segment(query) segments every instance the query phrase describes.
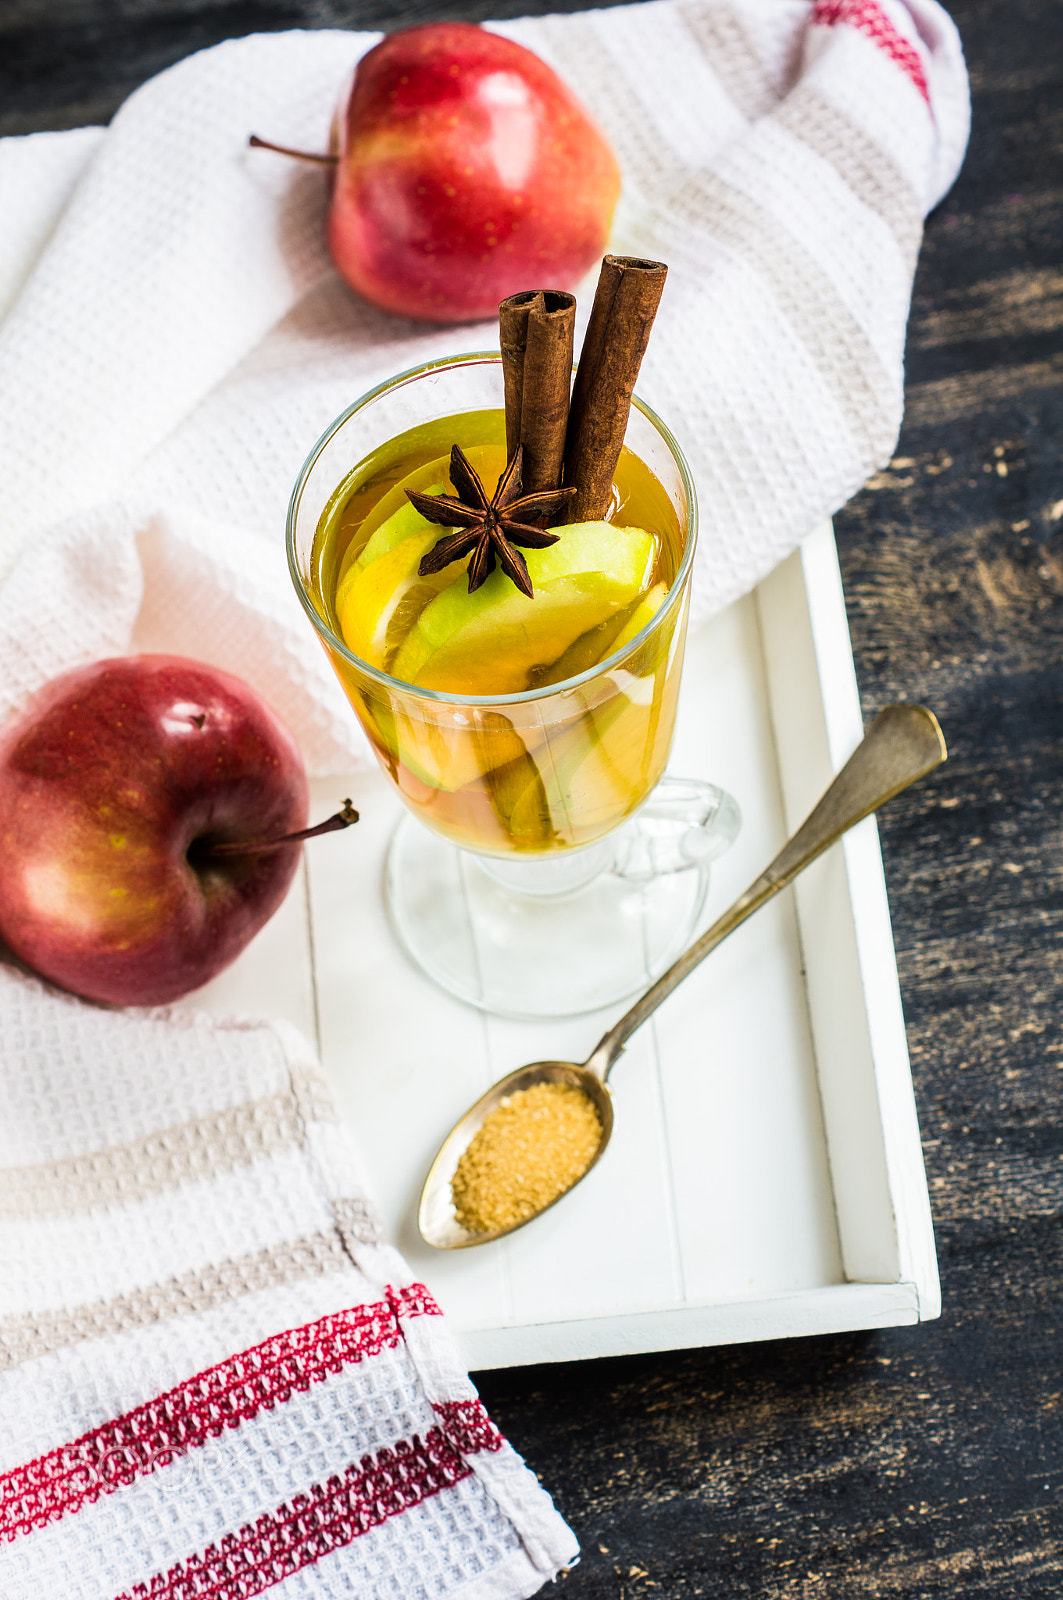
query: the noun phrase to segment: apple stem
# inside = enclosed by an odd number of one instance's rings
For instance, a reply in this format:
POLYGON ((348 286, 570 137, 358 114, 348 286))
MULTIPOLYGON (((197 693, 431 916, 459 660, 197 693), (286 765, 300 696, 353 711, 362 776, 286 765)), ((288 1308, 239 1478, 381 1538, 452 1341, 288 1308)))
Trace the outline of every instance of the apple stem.
POLYGON ((251 135, 249 139, 249 145, 256 148, 267 149, 287 156, 296 159, 318 164, 331 165, 338 164, 338 156, 334 154, 325 154, 306 152, 265 140, 256 135, 251 135))
POLYGON ((348 797, 344 802, 341 810, 318 825, 270 839, 248 843, 226 843, 210 845, 202 851, 202 857, 230 856, 265 852, 274 850, 334 831, 339 831, 358 821, 359 815, 348 797))

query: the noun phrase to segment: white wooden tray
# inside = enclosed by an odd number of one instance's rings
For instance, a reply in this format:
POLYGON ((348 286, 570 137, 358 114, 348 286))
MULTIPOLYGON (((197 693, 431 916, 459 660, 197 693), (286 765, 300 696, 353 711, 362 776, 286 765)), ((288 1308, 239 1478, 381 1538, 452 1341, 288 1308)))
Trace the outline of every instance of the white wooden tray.
MULTIPOLYGON (((560 1205, 506 1241, 442 1255, 419 1242, 414 1215, 421 1181, 443 1134, 486 1087, 516 1065, 548 1057, 582 1060, 622 1007, 545 1026, 490 1018, 445 997, 407 963, 388 926, 381 891, 384 850, 400 810, 384 779, 374 773, 317 785, 314 814, 324 815, 348 792, 363 815, 356 832, 307 849, 304 875, 280 912, 233 968, 194 998, 214 1009, 284 1015, 314 1037, 391 1237, 446 1311, 472 1369, 909 1323, 935 1316, 940 1308, 936 1261, 876 826, 869 818, 713 954, 633 1040, 612 1074, 617 1131, 601 1165, 560 1205)), ((690 638, 672 771, 719 782, 737 797, 745 819, 739 841, 714 869, 705 925, 758 873, 859 741, 862 724, 832 532, 824 525, 757 590, 690 638)))

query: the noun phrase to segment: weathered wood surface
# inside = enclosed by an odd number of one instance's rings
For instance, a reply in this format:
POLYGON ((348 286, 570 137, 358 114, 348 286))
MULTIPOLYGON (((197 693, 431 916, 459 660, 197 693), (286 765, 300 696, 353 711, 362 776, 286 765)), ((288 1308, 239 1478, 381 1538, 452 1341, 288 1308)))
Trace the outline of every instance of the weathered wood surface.
MULTIPOLYGON (((835 519, 865 713, 894 698, 922 699, 940 713, 952 754, 930 791, 895 803, 880 824, 938 1241, 945 1304, 941 1321, 912 1329, 491 1374, 481 1386, 495 1417, 551 1488, 584 1544, 583 1561, 556 1589, 573 1600, 854 1598, 1004 1600, 1063 1593, 1063 392, 1063 9, 1058 0, 952 0, 971 66, 975 113, 971 149, 960 181, 928 223, 909 328, 907 417, 894 461, 835 519)), ((577 6, 333 0, 3 0, 0 4, 0 132, 100 121, 141 80, 195 48, 244 31, 300 25, 391 26, 458 12, 471 18, 577 6)))

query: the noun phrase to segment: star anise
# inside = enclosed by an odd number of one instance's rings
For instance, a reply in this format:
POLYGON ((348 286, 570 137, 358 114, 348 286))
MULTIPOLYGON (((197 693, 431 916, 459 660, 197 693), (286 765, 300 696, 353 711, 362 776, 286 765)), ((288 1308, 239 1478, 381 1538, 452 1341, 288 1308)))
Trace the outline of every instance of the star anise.
POLYGON ((425 577, 470 554, 468 592, 478 590, 498 562, 517 587, 531 599, 534 592, 527 565, 517 546, 536 549, 556 543, 560 535, 546 532, 542 526, 533 526, 530 519, 545 519, 576 491, 573 486, 520 496, 523 449, 519 444, 499 479, 493 496, 488 496, 484 484, 456 443, 451 452, 450 478, 458 496, 425 494, 407 489, 407 497, 427 520, 460 530, 440 540, 421 560, 418 573, 425 577))

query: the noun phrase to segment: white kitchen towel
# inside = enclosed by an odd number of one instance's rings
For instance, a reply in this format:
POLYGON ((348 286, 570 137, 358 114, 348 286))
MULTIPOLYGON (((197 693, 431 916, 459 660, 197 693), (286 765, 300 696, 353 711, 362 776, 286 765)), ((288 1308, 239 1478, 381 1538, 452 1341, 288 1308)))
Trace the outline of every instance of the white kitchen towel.
MULTIPOLYGON (((0 580, 0 638, 5 640, 0 717, 58 668, 146 644, 203 658, 246 676, 296 729, 312 771, 347 770, 365 747, 290 589, 282 544, 287 497, 305 454, 330 420, 375 383, 426 358, 498 343, 495 325, 433 327, 380 312, 354 297, 333 271, 322 238, 328 180, 323 172, 247 146, 250 132, 307 149, 326 148, 333 108, 348 72, 377 36, 328 31, 249 36, 190 57, 134 92, 107 128, 0 140, 1 289, 9 303, 0 327, 0 580)), ((668 261, 670 276, 638 387, 670 424, 691 460, 703 514, 692 614, 696 622, 749 588, 890 458, 901 418, 903 337, 923 217, 954 179, 965 148, 970 110, 957 31, 933 0, 655 0, 644 4, 497 25, 547 59, 590 107, 616 148, 624 179, 611 247, 668 261)), ((586 315, 594 276, 579 295, 586 315)))
MULTIPOLYGON (((176 1013, 114 1012, 83 1004, 0 964, 0 1592, 6 1600, 352 1595, 501 1600, 533 1593, 576 1553, 571 1533, 480 1407, 429 1294, 375 1231, 371 1211, 311 1052, 285 1028, 176 1013)), ((212 661, 250 680, 294 728, 313 772, 344 771, 365 756, 361 738, 290 588, 282 546, 287 495, 308 448, 335 414, 379 380, 431 356, 492 345, 494 326, 433 328, 383 314, 356 299, 336 277, 321 239, 327 180, 246 145, 249 133, 323 149, 340 85, 373 37, 328 31, 248 37, 189 58, 133 94, 108 127, 0 141, 0 720, 60 669, 133 648, 167 649, 212 661)), ((703 509, 694 615, 704 617, 750 587, 890 456, 901 414, 903 332, 923 217, 955 177, 967 138, 968 92, 956 30, 932 0, 655 0, 650 4, 498 25, 549 60, 591 108, 616 146, 624 179, 611 247, 668 261, 672 270, 638 388, 676 431, 691 460, 703 509)))
POLYGON ((538 1482, 492 1425, 456 1355, 436 1303, 380 1234, 316 1059, 293 1029, 249 1021, 227 1023, 191 1012, 117 1012, 85 1005, 0 966, 3 1113, 0 1117, 0 1595, 9 1600, 240 1600, 274 1590, 280 1600, 357 1596, 359 1600, 509 1600, 533 1594, 577 1553, 575 1541, 538 1482))

